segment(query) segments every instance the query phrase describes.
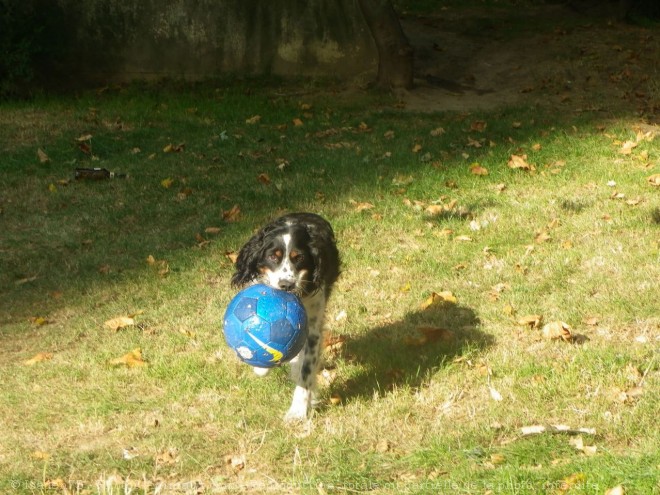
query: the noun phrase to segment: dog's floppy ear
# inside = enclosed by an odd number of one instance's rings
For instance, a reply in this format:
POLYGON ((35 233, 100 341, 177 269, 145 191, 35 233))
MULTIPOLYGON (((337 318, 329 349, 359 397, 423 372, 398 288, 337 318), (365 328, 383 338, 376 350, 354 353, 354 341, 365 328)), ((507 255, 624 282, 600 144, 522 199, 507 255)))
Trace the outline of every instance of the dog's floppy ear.
POLYGON ((320 287, 324 285, 329 289, 339 274, 339 257, 335 242, 334 234, 329 224, 326 225, 327 228, 321 228, 312 222, 305 225, 310 238, 310 250, 314 260, 314 264, 313 281, 315 286, 320 287))
POLYGON ((263 230, 253 236, 240 250, 235 265, 235 272, 230 280, 233 287, 239 288, 258 278, 259 274, 258 264, 262 257, 266 232, 263 230))

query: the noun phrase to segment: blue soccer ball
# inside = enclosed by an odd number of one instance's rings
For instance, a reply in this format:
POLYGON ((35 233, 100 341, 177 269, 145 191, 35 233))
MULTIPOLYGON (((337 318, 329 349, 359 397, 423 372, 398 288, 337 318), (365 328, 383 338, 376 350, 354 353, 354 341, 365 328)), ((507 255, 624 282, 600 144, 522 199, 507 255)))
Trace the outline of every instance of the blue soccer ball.
POLYGON ((241 291, 232 299, 227 308, 223 320, 223 330, 226 341, 242 361, 252 366, 264 368, 275 367, 292 359, 300 352, 308 335, 307 318, 304 306, 296 295, 261 284, 249 286, 241 291))

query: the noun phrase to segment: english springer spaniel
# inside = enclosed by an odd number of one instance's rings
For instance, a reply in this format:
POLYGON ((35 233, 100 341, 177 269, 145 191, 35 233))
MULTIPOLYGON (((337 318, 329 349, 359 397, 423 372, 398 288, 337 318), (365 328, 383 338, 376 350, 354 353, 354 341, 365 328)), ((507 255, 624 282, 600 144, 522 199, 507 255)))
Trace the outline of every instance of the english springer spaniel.
MULTIPOLYGON (((309 334, 303 349, 291 362, 291 376, 296 385, 291 405, 285 416, 286 421, 304 420, 308 417, 314 398, 317 372, 320 364, 325 306, 340 272, 340 259, 331 225, 320 216, 312 213, 293 213, 281 217, 266 225, 241 248, 236 261, 234 274, 231 280, 232 285, 237 288, 254 283, 263 283, 279 289, 295 293, 301 298, 307 314, 309 334)), ((254 368, 255 373, 262 376, 270 370, 262 368, 254 368)))

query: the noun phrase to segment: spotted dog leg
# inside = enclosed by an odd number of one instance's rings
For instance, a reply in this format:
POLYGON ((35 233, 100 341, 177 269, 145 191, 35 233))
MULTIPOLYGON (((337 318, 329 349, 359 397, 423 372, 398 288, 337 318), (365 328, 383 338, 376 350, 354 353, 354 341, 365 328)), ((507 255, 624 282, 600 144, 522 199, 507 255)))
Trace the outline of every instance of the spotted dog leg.
POLYGON ((313 297, 303 300, 307 314, 309 334, 305 345, 299 354, 291 363, 291 376, 296 385, 291 405, 285 416, 285 421, 292 421, 305 420, 311 410, 316 390, 316 377, 320 362, 322 343, 323 321, 326 301, 324 291, 319 291, 313 297))

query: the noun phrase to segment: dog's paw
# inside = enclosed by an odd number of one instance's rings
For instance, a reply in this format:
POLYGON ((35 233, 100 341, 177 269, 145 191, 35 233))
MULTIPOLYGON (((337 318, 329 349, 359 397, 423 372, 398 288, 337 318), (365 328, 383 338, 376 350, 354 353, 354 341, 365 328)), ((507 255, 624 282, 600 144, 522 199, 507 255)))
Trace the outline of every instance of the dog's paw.
POLYGON ((284 422, 289 424, 293 423, 302 422, 306 421, 308 419, 307 408, 296 407, 292 406, 284 416, 284 422))
POLYGON ((270 368, 265 368, 253 367, 253 370, 255 374, 261 377, 265 376, 270 372, 270 368))

